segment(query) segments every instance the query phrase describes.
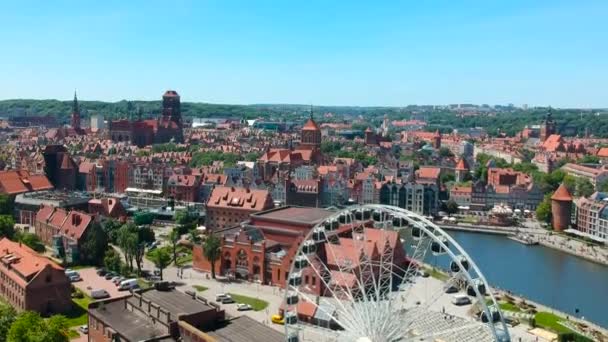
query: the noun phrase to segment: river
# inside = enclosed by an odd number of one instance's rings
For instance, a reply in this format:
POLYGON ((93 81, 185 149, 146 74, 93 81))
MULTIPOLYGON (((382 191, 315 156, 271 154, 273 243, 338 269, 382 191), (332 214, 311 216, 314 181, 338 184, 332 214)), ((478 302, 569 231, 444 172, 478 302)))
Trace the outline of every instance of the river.
MULTIPOLYGON (((608 267, 591 262, 566 253, 541 246, 527 246, 511 240, 504 236, 469 232, 449 231, 450 235, 461 245, 474 260, 491 285, 507 290, 539 303, 559 310, 573 316, 577 307, 580 311, 579 315, 608 329, 608 267)), ((443 257, 432 257, 426 261, 447 269, 447 259, 443 257)))

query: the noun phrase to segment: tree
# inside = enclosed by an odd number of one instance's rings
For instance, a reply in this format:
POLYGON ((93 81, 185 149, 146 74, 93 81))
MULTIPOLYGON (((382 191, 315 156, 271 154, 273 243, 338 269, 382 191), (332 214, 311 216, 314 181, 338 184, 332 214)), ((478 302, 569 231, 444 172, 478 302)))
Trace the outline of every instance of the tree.
POLYGON ((175 227, 170 233, 168 237, 171 244, 173 256, 173 260, 176 264, 177 262, 177 244, 180 238, 180 236, 179 231, 175 227))
POLYGON ((562 181, 562 182, 566 187, 571 194, 575 194, 577 189, 577 178, 571 175, 565 175, 562 181))
POLYGON ((590 180, 586 178, 579 177, 576 181, 576 192, 577 196, 586 197, 591 196, 594 192, 594 187, 590 180))
POLYGON ((458 204, 452 199, 450 199, 446 204, 446 209, 449 214, 453 214, 458 212, 458 204))
POLYGON ((0 301, 0 342, 6 342, 6 337, 9 330, 12 324, 15 320, 17 316, 15 309, 11 306, 5 303, 0 301))
POLYGON ((445 173, 440 176, 440 180, 441 184, 446 184, 446 183, 455 181, 455 175, 450 173, 445 173))
POLYGON ((439 156, 443 158, 454 157, 454 155, 450 149, 446 147, 441 147, 439 150, 439 156))
POLYGON ((576 161, 577 164, 598 164, 600 161, 598 156, 592 155, 586 155, 576 161))
POLYGON ((163 279, 163 271, 166 267, 170 265, 171 261, 171 256, 167 250, 162 248, 159 248, 149 253, 149 258, 155 265, 159 270, 160 272, 160 277, 162 281, 163 279))
POLYGON ((215 279, 215 261, 219 259, 221 252, 221 240, 215 235, 211 234, 206 237, 203 243, 203 253, 206 259, 210 262, 211 266, 211 274, 213 279, 215 279))
POLYGON ((2 237, 6 237, 10 239, 14 237, 15 232, 14 227, 15 223, 13 217, 9 215, 0 215, 0 238, 2 237))
POLYGON ((118 239, 119 245, 125 256, 125 260, 129 270, 133 271, 133 262, 135 262, 137 268, 138 274, 141 273, 141 267, 144 255, 146 244, 155 241, 154 232, 148 227, 138 227, 132 223, 127 223, 120 228, 118 235, 118 239))
POLYGON ((6 194, 0 194, 0 215, 13 215, 13 209, 14 201, 12 197, 6 194))
POLYGON ((38 236, 35 234, 27 232, 22 232, 24 233, 19 233, 15 234, 16 240, 17 240, 22 243, 39 253, 43 253, 46 249, 44 245, 38 236))
POLYGON ((99 265, 103 264, 105 254, 108 244, 108 236, 99 223, 93 222, 88 231, 81 247, 81 255, 84 262, 90 265, 99 265))
POLYGON ((551 197, 552 193, 545 195, 544 199, 543 200, 537 207, 536 212, 536 216, 539 221, 544 221, 542 222, 550 223, 552 214, 551 211, 551 197))
POLYGON ((104 230, 108 237, 109 242, 113 244, 117 244, 118 242, 118 232, 121 226, 121 223, 114 219, 109 219, 104 222, 103 226, 103 230, 104 230))
POLYGON ((64 316, 57 315, 45 320, 36 312, 27 311, 20 314, 12 324, 8 332, 6 342, 69 342, 68 333, 67 321, 64 316))
POLYGON ((121 268, 121 262, 120 255, 112 248, 108 248, 105 253, 104 260, 104 267, 110 271, 116 272, 120 272, 121 268))
POLYGON ((132 271, 133 267, 133 257, 134 247, 136 243, 136 236, 133 231, 133 230, 138 228, 131 223, 127 223, 122 226, 119 230, 117 236, 117 240, 118 244, 122 251, 124 256, 126 265, 128 270, 132 271))

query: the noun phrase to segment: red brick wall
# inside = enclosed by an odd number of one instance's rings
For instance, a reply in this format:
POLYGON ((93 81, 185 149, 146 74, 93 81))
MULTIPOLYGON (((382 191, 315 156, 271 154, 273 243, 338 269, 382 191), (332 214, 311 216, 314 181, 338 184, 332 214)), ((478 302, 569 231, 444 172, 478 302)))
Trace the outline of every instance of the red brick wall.
MULTIPOLYGON (((211 272, 211 264, 204 256, 202 246, 196 244, 193 248, 193 268, 200 271, 211 272)), ((221 260, 217 260, 215 263, 215 270, 216 274, 220 274, 221 260)))
POLYGON ((105 328, 104 324, 93 316, 89 315, 88 325, 89 329, 88 334, 88 341, 95 342, 112 342, 112 338, 107 336, 105 333, 105 328))

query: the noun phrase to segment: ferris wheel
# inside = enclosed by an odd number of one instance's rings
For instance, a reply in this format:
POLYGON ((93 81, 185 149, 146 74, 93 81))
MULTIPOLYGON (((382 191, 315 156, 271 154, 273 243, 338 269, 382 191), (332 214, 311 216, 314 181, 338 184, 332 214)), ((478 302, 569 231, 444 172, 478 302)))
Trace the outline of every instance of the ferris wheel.
POLYGON ((368 342, 411 341, 510 341, 509 333, 502 314, 485 278, 471 257, 443 230, 421 215, 394 206, 376 205, 357 205, 337 212, 315 226, 301 242, 297 251, 290 261, 291 267, 286 280, 284 301, 282 306, 286 337, 288 342, 313 341, 345 341, 368 342), (448 270, 444 272, 435 272, 430 263, 439 259, 448 270))

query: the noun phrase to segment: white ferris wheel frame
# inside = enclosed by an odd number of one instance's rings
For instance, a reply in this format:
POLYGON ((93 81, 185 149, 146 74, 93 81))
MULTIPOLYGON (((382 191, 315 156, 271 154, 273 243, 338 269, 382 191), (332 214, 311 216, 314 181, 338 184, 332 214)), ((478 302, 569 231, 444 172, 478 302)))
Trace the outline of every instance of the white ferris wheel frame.
MULTIPOLYGON (((422 215, 395 206, 374 204, 366 204, 362 205, 354 205, 337 211, 312 228, 302 241, 293 257, 289 270, 289 277, 302 270, 295 267, 297 256, 304 255, 302 250, 306 241, 312 241, 317 244, 312 237, 313 231, 324 228, 325 222, 337 220, 342 215, 348 215, 352 218, 357 211, 362 212, 366 210, 379 211, 385 215, 390 213, 391 218, 399 218, 408 222, 407 230, 417 226, 423 234, 420 240, 427 237, 431 239, 430 243, 435 242, 451 258, 451 262, 456 263, 461 271, 457 272, 463 275, 474 291, 477 302, 489 321, 485 324, 490 329, 495 341, 506 342, 511 341, 508 329, 499 306, 492 293, 491 288, 485 277, 474 261, 462 247, 445 231, 422 215), (494 323, 493 314, 484 297, 488 297, 492 302, 491 306, 498 314, 499 320, 494 323), (485 295, 481 294, 477 285, 479 281, 486 287, 485 295), (463 257, 468 263, 468 267, 463 266, 463 257), (471 272, 475 272, 476 278, 471 277, 471 272)), ((288 305, 288 296, 295 291, 298 295, 303 296, 302 292, 295 286, 290 285, 288 277, 285 282, 284 301, 284 314, 295 311, 297 321, 297 304, 288 305)), ((285 335, 286 341, 293 341, 289 338, 295 330, 301 329, 285 321, 285 335)), ((389 227, 380 229, 394 229, 390 223, 389 227)), ((334 319, 333 315, 326 312, 328 316, 334 319)), ((423 262, 414 258, 413 263, 418 261, 423 262)), ((405 281, 406 274, 401 281, 405 281)), ((318 282, 325 282, 321 278, 318 282)), ((329 290, 334 295, 334 290, 329 290)), ((311 300, 306 295, 305 299, 311 300)), ((410 271, 408 266, 406 273, 410 271)), ((430 249, 430 245, 425 248, 430 249)), ((310 264, 310 259, 306 258, 310 264)))

